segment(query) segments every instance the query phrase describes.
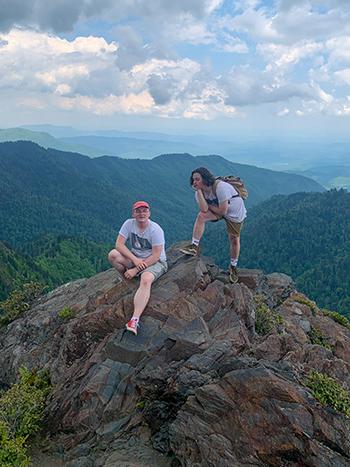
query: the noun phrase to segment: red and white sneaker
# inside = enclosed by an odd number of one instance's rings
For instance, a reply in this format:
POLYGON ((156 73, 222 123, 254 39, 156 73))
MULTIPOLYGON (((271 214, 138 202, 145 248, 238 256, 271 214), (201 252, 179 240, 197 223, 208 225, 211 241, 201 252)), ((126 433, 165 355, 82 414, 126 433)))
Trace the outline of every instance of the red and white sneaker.
POLYGON ((126 325, 126 329, 129 331, 133 332, 136 336, 137 334, 137 329, 139 326, 139 320, 136 318, 132 318, 126 325))

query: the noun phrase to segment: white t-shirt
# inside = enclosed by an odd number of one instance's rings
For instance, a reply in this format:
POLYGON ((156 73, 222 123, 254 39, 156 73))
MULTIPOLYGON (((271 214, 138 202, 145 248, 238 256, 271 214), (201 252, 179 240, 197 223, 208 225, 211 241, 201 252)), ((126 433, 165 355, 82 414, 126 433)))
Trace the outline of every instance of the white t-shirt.
MULTIPOLYGON (((228 183, 223 181, 219 181, 216 186, 216 197, 211 189, 211 191, 209 194, 203 193, 208 205, 212 205, 217 206, 227 200, 229 201, 228 209, 227 213, 224 217, 228 220, 230 220, 237 223, 241 223, 246 217, 246 210, 243 199, 238 196, 238 192, 233 186, 228 183)), ((198 203, 198 195, 195 191, 195 198, 198 203)))
POLYGON ((139 258, 148 258, 152 253, 152 247, 162 245, 162 249, 160 257, 160 261, 166 261, 164 232, 162 228, 156 223, 150 220, 145 230, 141 231, 138 227, 135 219, 128 219, 123 224, 119 232, 125 239, 130 241, 132 254, 139 258))

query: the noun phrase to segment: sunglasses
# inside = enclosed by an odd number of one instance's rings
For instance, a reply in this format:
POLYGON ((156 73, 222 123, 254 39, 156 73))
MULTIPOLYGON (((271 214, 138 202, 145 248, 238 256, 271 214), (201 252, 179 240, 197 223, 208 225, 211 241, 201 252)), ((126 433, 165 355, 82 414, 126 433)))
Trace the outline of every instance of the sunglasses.
POLYGON ((149 210, 149 208, 145 207, 143 208, 138 208, 134 209, 134 212, 137 213, 147 213, 149 210))

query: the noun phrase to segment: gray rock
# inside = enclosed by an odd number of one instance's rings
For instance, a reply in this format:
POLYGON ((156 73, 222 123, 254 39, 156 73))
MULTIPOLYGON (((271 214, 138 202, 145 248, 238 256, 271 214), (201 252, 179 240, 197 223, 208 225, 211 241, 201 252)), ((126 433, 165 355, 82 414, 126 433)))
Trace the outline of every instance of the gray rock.
POLYGON ((139 280, 125 281, 116 271, 112 270, 62 286, 41 299, 28 312, 0 331, 0 388, 14 383, 19 366, 49 369, 54 384, 46 412, 46 432, 52 439, 52 451, 60 446, 71 467, 106 466, 230 466, 299 465, 323 467, 349 465, 350 441, 347 421, 343 415, 318 403, 303 384, 308 371, 315 369, 335 378, 350 389, 349 330, 309 307, 307 300, 300 304, 289 276, 275 273, 265 276, 260 270, 239 270, 239 283, 232 285, 223 280, 227 275, 205 258, 184 257, 176 246, 168 252, 170 270, 153 285, 150 301, 141 319, 140 333, 136 336, 125 330, 125 323, 132 313, 133 297, 139 280), (260 294, 271 309, 283 318, 283 325, 274 325, 267 335, 256 335, 256 311, 255 294, 260 294), (312 327, 319 329, 331 345, 332 351, 311 343, 308 334, 312 327), (64 306, 73 309, 73 317, 66 321, 57 315, 64 306))

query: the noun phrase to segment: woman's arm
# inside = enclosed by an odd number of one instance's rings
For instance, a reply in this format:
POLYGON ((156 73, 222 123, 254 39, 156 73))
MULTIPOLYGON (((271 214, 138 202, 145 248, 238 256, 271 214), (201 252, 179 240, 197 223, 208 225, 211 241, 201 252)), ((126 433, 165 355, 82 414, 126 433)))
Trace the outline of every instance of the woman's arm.
POLYGON ((221 217, 226 215, 228 210, 229 203, 228 200, 225 201, 219 204, 219 206, 210 205, 209 208, 210 211, 217 215, 221 217))
POLYGON ((199 210, 202 212, 208 212, 209 208, 208 204, 205 199, 203 192, 201 189, 198 189, 197 192, 197 201, 199 206, 199 210))

